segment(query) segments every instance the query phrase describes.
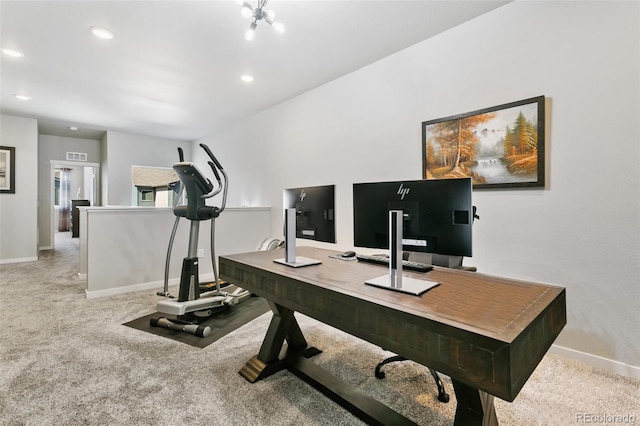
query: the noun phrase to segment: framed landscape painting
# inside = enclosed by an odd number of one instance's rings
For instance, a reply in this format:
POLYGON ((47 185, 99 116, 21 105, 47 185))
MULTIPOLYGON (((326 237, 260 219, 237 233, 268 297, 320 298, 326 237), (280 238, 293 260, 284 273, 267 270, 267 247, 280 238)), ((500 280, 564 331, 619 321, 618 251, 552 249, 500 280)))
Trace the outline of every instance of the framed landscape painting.
POLYGON ((545 96, 532 98, 449 117, 422 122, 423 168, 423 179, 464 178, 471 177, 474 189, 522 187, 544 187, 545 183, 545 130, 545 96))
POLYGON ((0 146, 0 193, 15 193, 15 148, 13 147, 0 146))

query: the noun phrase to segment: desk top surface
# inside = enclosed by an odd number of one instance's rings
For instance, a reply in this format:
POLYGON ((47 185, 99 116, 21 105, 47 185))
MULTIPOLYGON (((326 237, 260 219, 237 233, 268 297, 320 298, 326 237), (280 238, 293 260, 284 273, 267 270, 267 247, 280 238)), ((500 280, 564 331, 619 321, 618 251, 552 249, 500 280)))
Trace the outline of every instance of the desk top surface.
POLYGON ((297 247, 297 255, 320 260, 320 265, 293 268, 273 262, 273 259, 284 257, 284 249, 262 252, 252 252, 221 256, 221 263, 226 259, 294 280, 323 288, 445 324, 508 343, 512 342, 536 317, 565 290, 561 287, 508 279, 477 273, 438 267, 427 273, 404 271, 405 276, 436 281, 441 284, 419 296, 410 295, 366 285, 364 281, 386 274, 388 269, 384 266, 355 261, 346 261, 328 257, 339 252, 311 247, 297 247))

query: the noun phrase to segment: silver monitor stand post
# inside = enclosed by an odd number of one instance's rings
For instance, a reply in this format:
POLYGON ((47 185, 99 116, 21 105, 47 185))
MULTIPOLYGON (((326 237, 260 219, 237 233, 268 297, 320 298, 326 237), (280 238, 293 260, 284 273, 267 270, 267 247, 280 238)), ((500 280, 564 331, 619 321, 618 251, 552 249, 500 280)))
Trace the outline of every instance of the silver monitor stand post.
POLYGON ((321 261, 300 256, 296 256, 296 208, 287 208, 284 216, 285 224, 285 258, 274 259, 274 262, 280 263, 292 267, 300 267, 319 264, 322 262, 321 261))
POLYGON ((383 288, 415 295, 419 295, 440 284, 432 281, 407 277, 403 277, 402 251, 403 231, 403 211, 399 210, 389 210, 389 274, 365 281, 366 284, 383 288))

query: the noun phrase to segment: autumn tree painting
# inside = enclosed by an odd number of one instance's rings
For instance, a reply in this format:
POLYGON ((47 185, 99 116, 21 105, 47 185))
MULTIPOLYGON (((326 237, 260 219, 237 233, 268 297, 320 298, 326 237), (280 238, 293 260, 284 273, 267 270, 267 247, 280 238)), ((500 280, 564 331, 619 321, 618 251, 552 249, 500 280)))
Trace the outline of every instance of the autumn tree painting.
POLYGON ((538 97, 467 114, 443 119, 427 121, 423 123, 423 179, 434 179, 472 177, 474 187, 493 186, 542 186, 544 179, 543 151, 544 147, 543 127, 544 109, 544 97, 538 97))
POLYGON ((431 178, 436 177, 443 178, 470 177, 468 166, 476 156, 475 145, 480 141, 475 131, 479 125, 492 119, 496 114, 488 113, 450 121, 433 124, 429 131, 430 137, 427 143, 429 147, 427 163, 433 167, 427 167, 427 172, 432 174, 431 178))
POLYGON ((511 174, 531 174, 535 173, 537 166, 537 150, 538 132, 536 124, 531 122, 520 112, 512 128, 507 127, 505 130, 504 145, 504 160, 508 163, 507 167, 511 174))

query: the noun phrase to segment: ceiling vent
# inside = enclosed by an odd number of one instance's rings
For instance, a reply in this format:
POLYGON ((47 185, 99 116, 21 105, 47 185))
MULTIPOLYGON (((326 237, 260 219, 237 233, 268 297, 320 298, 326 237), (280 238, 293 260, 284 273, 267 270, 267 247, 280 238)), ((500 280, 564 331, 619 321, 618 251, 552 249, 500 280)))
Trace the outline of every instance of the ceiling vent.
POLYGON ((73 152, 67 152, 66 155, 66 159, 72 161, 87 161, 87 153, 73 152))

